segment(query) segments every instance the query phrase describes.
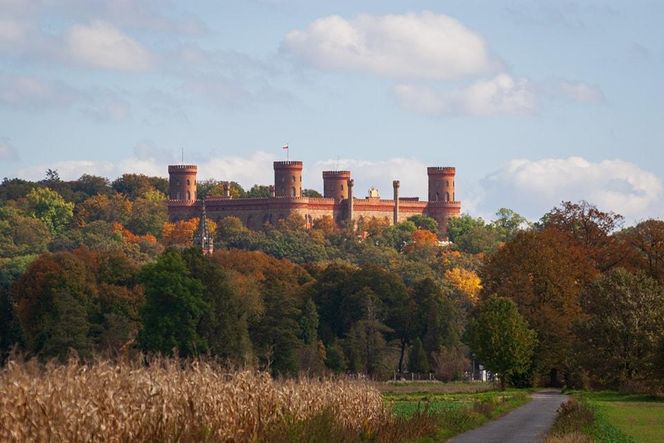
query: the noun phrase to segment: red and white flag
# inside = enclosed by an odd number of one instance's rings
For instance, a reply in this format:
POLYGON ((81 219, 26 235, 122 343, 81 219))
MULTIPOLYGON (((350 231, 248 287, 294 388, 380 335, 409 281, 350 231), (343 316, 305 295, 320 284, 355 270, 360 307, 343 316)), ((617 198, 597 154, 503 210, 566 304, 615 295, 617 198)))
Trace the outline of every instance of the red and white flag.
POLYGON ((288 144, 284 144, 282 147, 282 149, 286 150, 290 149, 289 148, 288 144))

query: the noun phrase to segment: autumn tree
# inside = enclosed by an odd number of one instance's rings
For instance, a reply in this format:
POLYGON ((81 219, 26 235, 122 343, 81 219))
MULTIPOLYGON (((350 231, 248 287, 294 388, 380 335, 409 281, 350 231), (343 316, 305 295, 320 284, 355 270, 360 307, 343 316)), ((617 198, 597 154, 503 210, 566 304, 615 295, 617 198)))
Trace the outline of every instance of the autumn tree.
POLYGON ((624 241, 629 250, 624 264, 631 267, 636 270, 641 270, 647 273, 651 277, 657 280, 661 283, 664 283, 664 221, 651 219, 642 222, 618 234, 618 241, 624 241))
POLYGON ((540 226, 544 228, 555 229, 566 234, 585 250, 587 255, 594 261, 596 267, 601 271, 605 271, 619 264, 623 260, 625 253, 615 236, 611 235, 622 226, 623 217, 615 213, 602 211, 595 206, 585 201, 574 203, 567 201, 550 211, 541 218, 540 226))
POLYGON ((11 295, 25 340, 26 347, 29 352, 44 357, 66 358, 71 348, 83 356, 91 355, 93 343, 90 334, 91 325, 88 318, 88 313, 97 288, 92 284, 93 279, 85 262, 72 253, 61 253, 43 255, 31 264, 27 270, 12 286, 11 295))
POLYGON ((635 379, 643 379, 654 375, 655 364, 658 342, 664 335, 664 290, 657 282, 641 272, 633 274, 623 269, 617 268, 603 275, 584 291, 581 300, 585 319, 578 324, 578 330, 582 341, 579 345, 581 358, 586 362, 586 368, 592 372, 597 380, 616 384, 635 379))
POLYGON ((424 249, 433 247, 438 245, 438 239, 437 235, 433 232, 427 229, 418 229, 412 233, 411 239, 409 243, 405 245, 404 252, 412 252, 424 249))
POLYGON ((572 367, 571 357, 575 336, 573 332, 573 324, 580 318, 581 312, 579 297, 584 284, 592 279, 596 272, 584 249, 565 234, 555 229, 546 229, 539 232, 532 231, 520 232, 509 242, 488 259, 481 276, 483 285, 482 296, 485 300, 493 295, 509 298, 515 302, 520 312, 537 333, 539 338, 535 356, 535 366, 540 375, 548 373, 552 383, 556 383, 560 373, 567 373, 572 367))
POLYGON ((537 340, 537 333, 529 328, 527 322, 519 313, 516 304, 507 298, 491 297, 481 305, 476 316, 469 321, 467 339, 469 346, 488 369, 499 374, 501 383, 501 389, 505 389, 506 383, 513 377, 527 371, 530 366, 537 340))

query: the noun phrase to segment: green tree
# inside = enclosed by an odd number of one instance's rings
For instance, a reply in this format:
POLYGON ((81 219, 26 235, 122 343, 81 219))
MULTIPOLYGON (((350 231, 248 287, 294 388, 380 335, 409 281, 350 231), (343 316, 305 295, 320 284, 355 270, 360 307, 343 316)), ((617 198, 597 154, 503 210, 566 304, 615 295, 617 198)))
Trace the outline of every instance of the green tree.
POLYGON ((74 204, 66 202, 58 193, 47 188, 35 188, 26 196, 27 202, 27 210, 30 215, 44 222, 52 233, 58 233, 63 231, 70 223, 73 217, 74 204))
POLYGON ((187 356, 200 354, 206 350, 205 340, 199 335, 197 328, 207 306, 203 300, 203 286, 199 280, 191 276, 182 257, 177 251, 168 250, 153 263, 145 265, 139 274, 139 278, 145 289, 145 304, 141 311, 143 327, 139 335, 139 343, 142 349, 169 354, 175 350, 181 355, 187 356))
POLYGON ((414 340, 414 341, 409 354, 408 367, 410 372, 419 373, 426 373, 430 370, 428 359, 422 343, 419 337, 414 340))
POLYGON ((496 217, 491 223, 499 233, 501 240, 506 241, 511 240, 519 231, 530 228, 531 225, 526 218, 512 210, 507 208, 501 208, 496 213, 496 217))
POLYGON ((206 341, 210 354, 228 361, 241 365, 249 362, 252 356, 252 346, 249 334, 249 318, 256 314, 254 307, 258 301, 251 299, 252 295, 248 293, 241 294, 234 290, 228 272, 219 266, 197 248, 192 248, 181 252, 191 275, 202 281, 203 287, 202 297, 207 307, 201 318, 198 328, 199 335, 206 341))
POLYGON ((493 296, 480 306, 479 311, 475 317, 470 320, 468 327, 468 343, 471 349, 488 369, 499 374, 501 383, 501 389, 505 389, 506 382, 511 378, 527 371, 531 364, 537 339, 537 334, 529 328, 525 319, 519 314, 516 304, 508 299, 493 296))
POLYGON ((448 234, 449 238, 462 252, 474 254, 481 253, 493 253, 498 247, 501 241, 501 233, 492 225, 487 223, 481 218, 474 218, 468 214, 464 214, 460 217, 450 219, 448 226, 448 234))
POLYGON ((247 192, 246 197, 251 198, 269 198, 271 195, 270 187, 265 185, 260 185, 256 184, 247 192))
POLYGON ((437 221, 433 218, 425 215, 421 215, 417 214, 408 218, 407 220, 413 222, 418 229, 425 229, 437 234, 438 232, 438 225, 437 221))
POLYGON ((578 323, 578 330, 582 340, 579 351, 587 369, 595 375, 596 379, 618 384, 629 380, 649 378, 655 374, 655 364, 658 342, 664 335, 664 291, 658 283, 643 273, 632 274, 622 268, 617 268, 603 275, 589 286, 583 293, 580 301, 586 318, 578 323))

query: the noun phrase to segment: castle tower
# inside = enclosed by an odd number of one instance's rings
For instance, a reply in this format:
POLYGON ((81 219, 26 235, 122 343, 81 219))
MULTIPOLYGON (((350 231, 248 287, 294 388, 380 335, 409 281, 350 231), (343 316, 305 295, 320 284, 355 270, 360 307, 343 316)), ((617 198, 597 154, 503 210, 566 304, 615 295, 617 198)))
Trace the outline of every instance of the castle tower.
POLYGON ((429 202, 436 202, 440 201, 445 202, 451 202, 455 201, 455 175, 456 171, 454 167, 427 167, 428 181, 428 198, 429 202))
POLYGON ((210 255, 214 252, 213 243, 213 239, 209 233, 206 216, 205 200, 202 203, 202 209, 199 221, 198 230, 194 238, 194 245, 200 248, 204 255, 210 255))
POLYGON ((303 163, 300 161, 277 161, 273 162, 275 182, 275 197, 301 197, 302 187, 302 175, 303 163))
POLYGON ((332 198, 337 202, 347 199, 349 195, 348 182, 351 177, 350 171, 323 171, 322 174, 324 185, 324 198, 332 198))
POLYGON ((175 200, 196 201, 196 185, 197 165, 168 165, 169 179, 169 199, 175 200))
POLYGON ((394 180, 393 183, 393 197, 394 201, 393 216, 393 225, 394 225, 398 224, 400 207, 399 202, 399 195, 400 181, 398 180, 394 180))

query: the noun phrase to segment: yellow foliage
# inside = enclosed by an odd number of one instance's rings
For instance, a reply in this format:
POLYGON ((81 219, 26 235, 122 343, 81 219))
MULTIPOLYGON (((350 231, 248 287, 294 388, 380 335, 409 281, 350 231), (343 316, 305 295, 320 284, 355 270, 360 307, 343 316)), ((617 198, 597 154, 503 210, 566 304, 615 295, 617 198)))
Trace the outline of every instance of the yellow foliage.
MULTIPOLYGON (((169 222, 165 223, 162 229, 162 243, 166 246, 173 246, 188 247, 192 245, 194 237, 198 229, 199 221, 198 217, 187 220, 183 220, 173 223, 169 222)), ((208 230, 211 236, 215 236, 217 224, 208 218, 207 222, 208 230)))
POLYGON ((446 271, 444 275, 445 279, 449 281, 472 301, 476 302, 482 287, 481 279, 475 272, 457 267, 446 271))

